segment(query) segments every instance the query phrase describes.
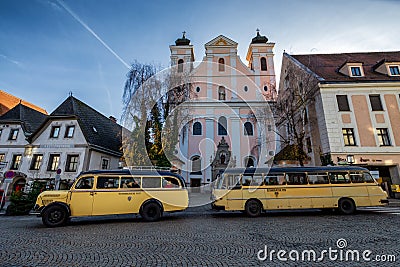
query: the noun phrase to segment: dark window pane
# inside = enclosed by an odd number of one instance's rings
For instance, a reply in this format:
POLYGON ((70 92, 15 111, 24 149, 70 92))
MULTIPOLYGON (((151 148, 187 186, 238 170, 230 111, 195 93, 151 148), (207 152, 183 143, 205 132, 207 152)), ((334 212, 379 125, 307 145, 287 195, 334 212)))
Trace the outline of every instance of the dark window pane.
POLYGON ((265 57, 262 57, 260 61, 261 61, 261 70, 263 71, 267 71, 267 62, 265 57))
POLYGON ((383 108, 380 97, 379 95, 369 95, 372 111, 383 111, 383 108))
POLYGON ((219 71, 225 71, 225 65, 224 67, 225 62, 223 58, 221 58, 218 60, 219 66, 219 71))
POLYGON ((195 122, 193 125, 193 135, 202 135, 202 126, 200 122, 195 122))
POLYGON ((361 76, 361 72, 360 67, 351 67, 352 76, 361 76))
POLYGON ((246 122, 244 125, 244 135, 253 136, 253 126, 250 122, 246 122))
POLYGON ((227 135, 227 121, 225 117, 221 117, 218 121, 218 135, 227 135))
POLYGON ((337 102, 339 110, 340 111, 350 111, 349 103, 348 100, 347 95, 337 95, 336 98, 337 98, 337 102))
POLYGON ((184 63, 183 59, 179 59, 178 62, 178 72, 183 72, 183 63, 184 63))

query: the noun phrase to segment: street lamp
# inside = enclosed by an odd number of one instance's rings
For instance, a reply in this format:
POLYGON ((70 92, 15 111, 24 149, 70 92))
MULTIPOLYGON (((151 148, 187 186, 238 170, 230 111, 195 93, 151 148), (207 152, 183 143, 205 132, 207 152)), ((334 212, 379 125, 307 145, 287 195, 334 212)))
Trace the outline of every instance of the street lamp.
POLYGON ((347 163, 351 165, 355 163, 355 160, 354 155, 347 155, 347 163))

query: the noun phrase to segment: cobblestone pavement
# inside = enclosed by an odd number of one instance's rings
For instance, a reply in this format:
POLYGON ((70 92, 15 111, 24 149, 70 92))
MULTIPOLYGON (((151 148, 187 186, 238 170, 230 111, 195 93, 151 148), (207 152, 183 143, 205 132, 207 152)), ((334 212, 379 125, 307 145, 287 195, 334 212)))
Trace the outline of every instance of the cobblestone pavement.
MULTIPOLYGON (((400 261, 400 217, 398 208, 382 208, 393 209, 385 212, 374 210, 363 210, 352 216, 345 216, 334 214, 325 214, 316 211, 278 212, 269 212, 258 218, 249 218, 240 213, 216 212, 209 210, 208 206, 191 208, 184 212, 168 214, 159 222, 149 223, 142 222, 139 216, 107 216, 99 218, 89 218, 73 219, 68 226, 53 229, 44 227, 40 219, 33 215, 16 217, 0 216, 0 266, 398 266, 400 261), (395 263, 371 261, 331 261, 326 254, 324 262, 294 261, 289 259, 289 252, 294 249, 300 253, 305 250, 314 250, 320 255, 322 251, 330 248, 340 251, 336 242, 344 238, 348 245, 341 249, 344 256, 347 250, 357 250, 361 253, 365 250, 372 250, 371 259, 378 255, 395 255, 397 259, 395 263), (265 250, 266 245, 268 252, 281 250, 285 250, 287 261, 280 261, 274 252, 272 261, 268 258, 262 262, 256 258, 259 250, 265 250)), ((292 252, 291 256, 295 258, 296 254, 292 252)), ((265 256, 263 251, 260 256, 265 256)))

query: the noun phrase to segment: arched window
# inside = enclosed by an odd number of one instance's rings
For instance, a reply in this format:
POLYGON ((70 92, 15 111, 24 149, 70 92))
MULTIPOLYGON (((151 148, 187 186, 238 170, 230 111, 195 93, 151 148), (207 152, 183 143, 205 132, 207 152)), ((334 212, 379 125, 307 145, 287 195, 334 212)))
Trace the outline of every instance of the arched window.
POLYGON ((226 94, 225 87, 221 86, 220 86, 218 90, 218 99, 221 100, 226 100, 226 94))
POLYGON ((253 127, 252 123, 248 122, 247 121, 244 125, 244 135, 251 136, 253 136, 253 127))
POLYGON ((247 168, 251 167, 255 167, 255 163, 253 158, 251 157, 246 157, 245 160, 245 167, 247 168))
POLYGON ((261 63, 261 70, 263 71, 267 71, 267 62, 265 57, 263 57, 260 59, 261 63))
POLYGON ((198 156, 196 155, 191 158, 192 167, 190 175, 191 174, 201 175, 202 174, 201 171, 201 160, 200 156, 198 156))
POLYGON ((220 58, 218 61, 219 65, 219 70, 220 72, 225 71, 225 63, 224 58, 220 58))
POLYGON ((265 93, 266 92, 268 91, 268 87, 265 85, 263 89, 264 89, 265 93))
POLYGON ((178 72, 183 72, 183 66, 184 60, 183 59, 179 59, 178 62, 178 72))
POLYGON ((227 135, 227 122, 226 118, 222 116, 222 117, 219 118, 218 123, 218 135, 227 135))
POLYGON ((193 125, 193 135, 202 135, 202 124, 199 122, 195 122, 193 125))

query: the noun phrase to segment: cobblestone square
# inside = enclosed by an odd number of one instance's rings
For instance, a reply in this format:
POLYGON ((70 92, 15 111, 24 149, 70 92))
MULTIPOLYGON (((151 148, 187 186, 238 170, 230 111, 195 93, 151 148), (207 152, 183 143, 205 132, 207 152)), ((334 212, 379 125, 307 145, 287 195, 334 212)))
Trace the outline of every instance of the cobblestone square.
POLYGON ((363 210, 352 216, 344 216, 333 214, 324 214, 318 211, 269 212, 258 218, 249 218, 240 213, 214 212, 205 207, 201 207, 178 213, 166 214, 160 222, 144 223, 139 216, 107 216, 99 218, 91 218, 73 219, 68 226, 57 228, 47 228, 42 225, 41 219, 31 215, 18 217, 0 216, 0 266, 312 266, 398 266, 398 262, 333 261, 325 260, 321 262, 293 261, 294 260, 280 261, 274 254, 274 260, 259 261, 256 254, 267 246, 269 250, 301 251, 313 249, 318 252, 328 248, 337 249, 337 241, 344 238, 347 243, 344 249, 359 250, 372 250, 371 257, 377 255, 394 255, 400 257, 398 208, 382 208, 381 212, 374 210, 363 210))

